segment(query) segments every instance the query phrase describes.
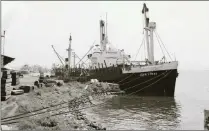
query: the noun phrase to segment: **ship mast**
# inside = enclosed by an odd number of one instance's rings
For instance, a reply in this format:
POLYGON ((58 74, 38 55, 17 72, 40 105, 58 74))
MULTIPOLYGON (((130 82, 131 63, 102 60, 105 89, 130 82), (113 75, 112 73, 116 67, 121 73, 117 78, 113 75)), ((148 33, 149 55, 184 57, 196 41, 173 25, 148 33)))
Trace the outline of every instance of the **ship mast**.
MULTIPOLYGON (((145 3, 144 3, 142 11, 142 14, 144 14, 145 24, 145 28, 148 28, 149 20, 148 15, 147 17, 149 9, 147 8, 145 3)), ((148 55, 148 60, 150 60, 150 56, 149 43, 148 32, 149 31, 145 29, 146 45, 147 45, 147 55, 148 53, 147 57, 148 55)))
POLYGON ((73 67, 75 70, 75 56, 76 58, 75 52, 72 52, 73 56, 73 67))
POLYGON ((148 59, 153 65, 154 63, 154 46, 153 35, 153 31, 154 31, 156 27, 156 23, 154 22, 149 22, 149 19, 148 14, 149 10, 146 5, 145 2, 143 6, 142 14, 144 14, 145 22, 145 29, 144 27, 145 31, 146 41, 147 47, 148 59), (150 35, 149 37, 148 33, 149 31, 150 35))
POLYGON ((108 38, 107 25, 107 12, 106 14, 106 31, 105 44, 109 43, 108 42, 108 38))
POLYGON ((69 43, 68 54, 68 69, 70 69, 71 59, 71 50, 72 52, 71 47, 72 38, 70 33, 69 43))

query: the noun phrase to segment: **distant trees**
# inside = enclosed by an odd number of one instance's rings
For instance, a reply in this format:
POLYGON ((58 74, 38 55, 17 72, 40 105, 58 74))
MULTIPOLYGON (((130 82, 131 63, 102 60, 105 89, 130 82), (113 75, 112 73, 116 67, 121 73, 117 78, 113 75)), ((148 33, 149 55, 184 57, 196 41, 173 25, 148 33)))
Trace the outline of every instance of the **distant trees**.
POLYGON ((20 70, 29 71, 31 70, 30 66, 27 64, 23 65, 20 69, 20 70))
POLYGON ((53 72, 57 71, 55 70, 59 68, 64 68, 58 64, 53 63, 51 69, 52 73, 53 72))
POLYGON ((25 71, 34 72, 38 73, 43 72, 47 72, 50 70, 48 68, 40 66, 41 65, 30 65, 27 64, 23 65, 20 69, 20 70, 25 71))
POLYGON ((20 69, 21 71, 25 71, 37 73, 44 72, 42 73, 51 72, 55 73, 56 69, 58 69, 65 68, 61 65, 53 63, 51 67, 51 69, 49 69, 49 68, 38 65, 31 65, 27 64, 23 65, 20 69))

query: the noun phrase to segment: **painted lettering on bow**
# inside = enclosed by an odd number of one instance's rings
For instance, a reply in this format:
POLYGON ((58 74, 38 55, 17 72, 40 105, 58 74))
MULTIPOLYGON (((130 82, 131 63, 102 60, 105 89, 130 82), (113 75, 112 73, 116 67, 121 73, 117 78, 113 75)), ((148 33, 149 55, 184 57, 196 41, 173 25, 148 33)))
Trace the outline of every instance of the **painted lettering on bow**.
POLYGON ((155 73, 151 72, 147 73, 142 73, 141 72, 140 77, 149 76, 156 76, 157 75, 156 71, 155 73))

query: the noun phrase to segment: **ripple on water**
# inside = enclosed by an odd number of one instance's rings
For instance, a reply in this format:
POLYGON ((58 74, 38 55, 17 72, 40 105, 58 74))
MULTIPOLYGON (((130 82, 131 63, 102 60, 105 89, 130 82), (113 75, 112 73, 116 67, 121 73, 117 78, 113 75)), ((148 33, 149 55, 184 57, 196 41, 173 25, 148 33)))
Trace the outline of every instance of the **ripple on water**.
POLYGON ((157 98, 153 97, 149 98, 135 97, 130 97, 118 96, 106 102, 105 106, 97 107, 92 109, 92 112, 97 115, 100 119, 100 122, 110 128, 107 128, 111 130, 118 129, 134 129, 132 130, 141 129, 178 129, 179 123, 178 117, 180 117, 180 112, 179 114, 178 106, 173 98, 157 98))

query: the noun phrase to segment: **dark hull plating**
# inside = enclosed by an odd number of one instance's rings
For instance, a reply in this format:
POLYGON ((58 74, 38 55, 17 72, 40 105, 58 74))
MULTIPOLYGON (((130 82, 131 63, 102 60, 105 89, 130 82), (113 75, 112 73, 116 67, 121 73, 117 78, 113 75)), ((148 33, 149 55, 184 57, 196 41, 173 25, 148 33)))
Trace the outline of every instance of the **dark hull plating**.
POLYGON ((120 85, 120 89, 125 91, 128 94, 132 95, 149 96, 166 96, 173 97, 175 92, 175 88, 176 78, 178 75, 177 69, 168 70, 154 71, 150 72, 130 73, 124 74, 122 73, 122 69, 118 67, 114 67, 116 68, 111 68, 92 70, 90 72, 90 78, 93 79, 97 79, 102 82, 105 82, 116 83, 120 85))

